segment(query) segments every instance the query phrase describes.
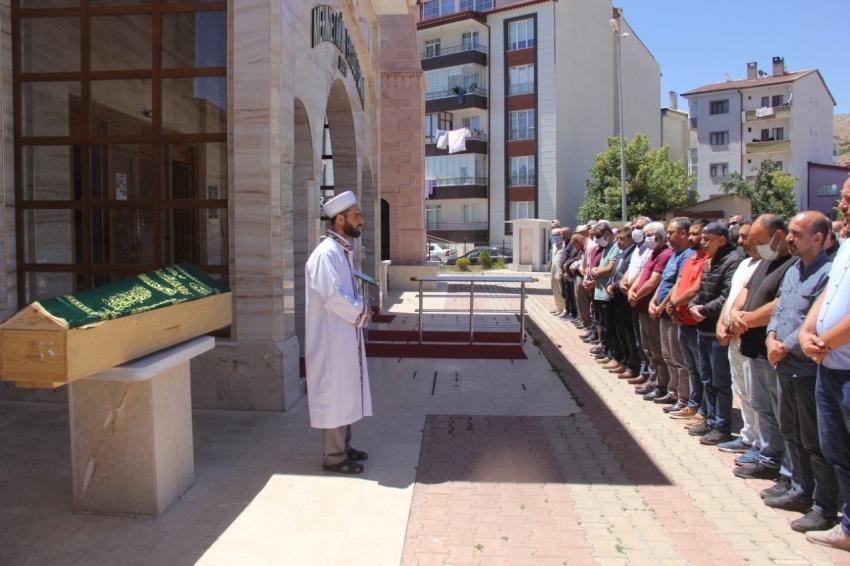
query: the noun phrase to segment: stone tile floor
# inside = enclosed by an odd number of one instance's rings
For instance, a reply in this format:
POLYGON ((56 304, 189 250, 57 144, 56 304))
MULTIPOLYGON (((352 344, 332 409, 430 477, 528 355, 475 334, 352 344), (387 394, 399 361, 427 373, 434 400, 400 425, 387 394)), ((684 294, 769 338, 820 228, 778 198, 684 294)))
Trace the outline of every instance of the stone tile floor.
MULTIPOLYGON (((179 565, 326 564, 849 564, 848 555, 812 546, 787 527, 792 515, 763 507, 757 493, 765 482, 744 482, 731 476, 732 457, 702 445, 592 362, 573 327, 548 314, 553 305, 546 276, 527 294, 531 339, 524 345, 528 360, 369 359, 375 415, 354 426, 354 445, 371 453, 363 477, 347 478, 321 472, 319 432, 309 428, 305 399, 287 414, 225 411, 194 411, 196 481, 194 486, 159 519, 73 515, 66 406, 34 403, 0 403, 0 565, 29 564, 179 565)), ((506 297, 507 287, 476 285, 476 306, 485 309, 516 308, 518 301, 506 297), (498 292, 498 298, 484 299, 484 291, 498 292)), ((416 293, 396 293, 389 298, 397 318, 389 327, 411 328, 415 325, 416 293)), ((466 294, 452 293, 449 298, 429 297, 427 306, 458 308, 458 315, 444 315, 447 321, 465 323, 466 294)), ((490 313, 480 320, 505 324, 513 317, 490 313)))

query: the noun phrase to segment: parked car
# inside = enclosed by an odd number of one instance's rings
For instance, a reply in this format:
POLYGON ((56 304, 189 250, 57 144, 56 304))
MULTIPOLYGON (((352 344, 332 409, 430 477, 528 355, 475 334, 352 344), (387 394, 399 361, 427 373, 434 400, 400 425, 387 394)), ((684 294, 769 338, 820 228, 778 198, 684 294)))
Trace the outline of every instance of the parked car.
MULTIPOLYGON (((479 256, 484 249, 488 250, 493 261, 495 262, 501 259, 507 264, 512 262, 512 251, 501 248, 477 248, 459 257, 468 258, 471 265, 477 265, 479 256)), ((458 258, 452 258, 445 263, 448 265, 455 265, 458 258)))
POLYGON ((429 261, 440 261, 442 265, 449 260, 456 257, 457 254, 455 250, 443 248, 437 244, 428 244, 428 253, 429 261))

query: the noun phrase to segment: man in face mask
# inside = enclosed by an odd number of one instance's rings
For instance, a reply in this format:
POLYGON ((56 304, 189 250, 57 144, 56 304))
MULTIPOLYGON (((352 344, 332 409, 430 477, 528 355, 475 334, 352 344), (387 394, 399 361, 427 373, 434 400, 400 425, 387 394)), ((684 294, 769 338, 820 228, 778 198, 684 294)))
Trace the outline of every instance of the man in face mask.
MULTIPOLYGON (((661 222, 652 222, 646 226, 646 245, 650 252, 642 273, 629 291, 629 303, 636 307, 640 322, 641 342, 645 353, 650 362, 650 379, 634 391, 638 394, 645 395, 655 391, 659 383, 666 385, 670 381, 668 366, 664 360, 661 342, 660 325, 659 319, 651 317, 648 310, 652 297, 661 281, 662 274, 673 252, 666 244, 665 227, 661 222)), ((652 400, 653 396, 647 399, 652 400)))
POLYGON ((562 292, 561 279, 560 274, 561 256, 565 247, 562 239, 560 227, 552 230, 552 255, 549 263, 551 282, 551 287, 555 304, 555 310, 552 314, 556 316, 562 316, 565 310, 565 301, 562 292))
POLYGON ((591 276, 594 281, 593 298, 595 309, 600 326, 600 349, 595 353, 598 363, 603 364, 604 369, 611 369, 621 365, 616 361, 623 358, 623 354, 619 349, 612 333, 615 322, 613 314, 612 301, 613 295, 607 291, 608 283, 620 254, 620 248, 614 243, 615 238, 610 223, 605 220, 600 220, 593 229, 595 243, 603 250, 599 265, 591 270, 591 276))
POLYGON ((741 353, 750 359, 749 368, 750 401, 756 414, 759 430, 759 462, 733 470, 736 476, 746 479, 760 479, 777 480, 780 475, 791 478, 791 460, 780 430, 777 416, 779 411, 778 378, 775 369, 767 359, 766 328, 778 300, 778 293, 785 273, 795 259, 790 254, 787 241, 788 225, 776 215, 766 214, 761 216, 754 222, 749 235, 749 244, 755 247, 762 260, 732 306, 730 332, 741 337, 741 353))
MULTIPOLYGON (((620 289, 628 302, 629 289, 633 286, 640 277, 647 260, 652 250, 645 245, 645 236, 644 229, 652 221, 646 217, 639 217, 632 224, 632 238, 637 247, 631 255, 627 271, 620 281, 620 289)), ((636 307, 630 305, 632 309, 632 319, 633 328, 631 333, 635 338, 635 348, 640 360, 640 373, 626 382, 635 385, 643 385, 648 381, 651 375, 649 358, 647 357, 641 341, 639 314, 636 307)))

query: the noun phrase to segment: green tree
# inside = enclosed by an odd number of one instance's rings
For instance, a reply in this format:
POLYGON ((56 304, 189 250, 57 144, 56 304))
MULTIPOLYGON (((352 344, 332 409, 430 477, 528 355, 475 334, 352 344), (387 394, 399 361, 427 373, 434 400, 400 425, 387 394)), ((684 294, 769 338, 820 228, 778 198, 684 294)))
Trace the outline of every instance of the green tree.
POLYGON ((721 185, 721 190, 727 194, 736 194, 752 201, 752 214, 757 215, 769 213, 776 214, 788 221, 797 213, 795 186, 800 178, 789 175, 782 171, 778 163, 770 158, 765 158, 758 167, 751 168, 757 174, 752 184, 748 183, 741 174, 736 172, 729 175, 729 179, 721 185))
MULTIPOLYGON (((670 158, 668 144, 656 150, 650 147, 648 135, 636 134, 633 140, 625 140, 625 150, 627 211, 629 217, 644 215, 654 218, 661 218, 668 212, 694 203, 696 199, 687 197, 687 191, 694 179, 688 175, 683 161, 675 161, 670 158)), ((580 207, 577 217, 580 222, 602 218, 613 220, 622 219, 619 137, 608 137, 606 150, 597 155, 589 172, 590 178, 586 183, 586 199, 580 207)))
POLYGON ((483 249, 479 255, 478 260, 479 265, 483 266, 483 268, 488 269, 492 267, 493 261, 489 252, 487 249, 483 249))

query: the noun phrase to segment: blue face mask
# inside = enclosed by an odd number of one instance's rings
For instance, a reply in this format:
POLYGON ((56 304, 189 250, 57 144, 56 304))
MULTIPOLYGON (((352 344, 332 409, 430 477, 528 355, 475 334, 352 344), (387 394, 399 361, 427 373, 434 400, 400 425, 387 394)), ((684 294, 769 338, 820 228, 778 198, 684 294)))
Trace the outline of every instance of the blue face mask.
POLYGON ((557 243, 561 242, 561 236, 557 235, 558 236, 552 236, 552 241, 553 243, 557 243))

